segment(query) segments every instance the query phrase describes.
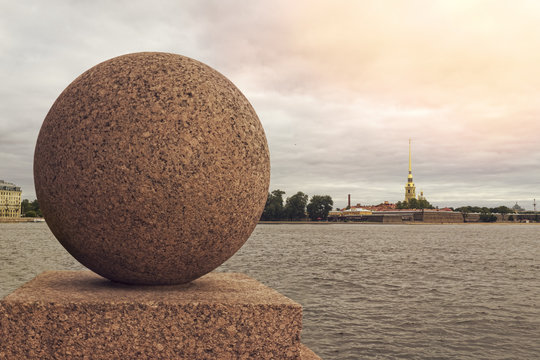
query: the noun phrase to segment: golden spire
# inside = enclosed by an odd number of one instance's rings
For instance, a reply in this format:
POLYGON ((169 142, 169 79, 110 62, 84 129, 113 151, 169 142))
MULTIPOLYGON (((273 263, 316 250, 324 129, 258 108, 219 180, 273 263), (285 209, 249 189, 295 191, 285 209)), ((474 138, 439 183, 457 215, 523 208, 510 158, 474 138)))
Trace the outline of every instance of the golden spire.
POLYGON ((405 201, 407 201, 411 199, 412 198, 416 198, 415 187, 413 180, 412 174, 411 153, 411 139, 409 139, 409 169, 407 183, 405 187, 405 201))

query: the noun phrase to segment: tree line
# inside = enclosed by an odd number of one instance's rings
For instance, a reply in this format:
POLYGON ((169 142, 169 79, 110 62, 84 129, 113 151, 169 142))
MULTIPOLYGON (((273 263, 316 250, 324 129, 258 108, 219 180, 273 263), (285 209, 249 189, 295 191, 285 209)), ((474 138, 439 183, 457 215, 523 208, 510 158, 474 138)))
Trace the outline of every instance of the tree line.
POLYGON ((269 193, 267 199, 264 210, 261 216, 261 221, 277 221, 282 220, 294 221, 305 220, 307 216, 313 221, 322 220, 326 220, 329 212, 333 206, 333 199, 328 195, 313 195, 310 200, 308 195, 300 191, 293 195, 286 198, 285 203, 283 197, 284 191, 277 189, 269 193))
POLYGON ((39 204, 37 200, 37 199, 31 202, 27 199, 23 199, 21 203, 21 215, 24 217, 43 217, 39 204))
POLYGON ((434 207, 425 199, 420 199, 412 198, 407 201, 402 201, 404 202, 398 201, 396 204, 396 208, 399 209, 434 209, 434 207))
POLYGON ((512 213, 516 212, 512 209, 506 206, 500 206, 492 208, 475 206, 462 206, 464 207, 455 208, 454 211, 459 211, 463 213, 495 213, 504 214, 512 213))
MULTIPOLYGON (((464 214, 465 219, 469 213, 480 213, 479 217, 480 221, 485 222, 494 222, 498 219, 494 214, 502 214, 502 220, 505 220, 505 215, 510 213, 514 213, 517 209, 515 210, 506 206, 500 206, 492 208, 485 207, 471 206, 465 206, 454 209, 454 211, 458 211, 464 214)), ((508 220, 513 220, 513 216, 511 214, 508 220)))

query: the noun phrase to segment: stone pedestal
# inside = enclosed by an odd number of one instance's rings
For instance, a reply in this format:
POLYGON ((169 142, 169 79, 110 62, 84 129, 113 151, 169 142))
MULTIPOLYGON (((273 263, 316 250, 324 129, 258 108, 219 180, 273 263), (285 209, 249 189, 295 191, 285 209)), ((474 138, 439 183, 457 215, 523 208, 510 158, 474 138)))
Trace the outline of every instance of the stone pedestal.
POLYGON ((169 286, 136 286, 113 283, 87 271, 56 271, 43 273, 0 301, 0 359, 233 359, 319 359, 316 355, 300 343, 302 316, 301 306, 277 292, 242 274, 211 273, 188 284, 169 286))

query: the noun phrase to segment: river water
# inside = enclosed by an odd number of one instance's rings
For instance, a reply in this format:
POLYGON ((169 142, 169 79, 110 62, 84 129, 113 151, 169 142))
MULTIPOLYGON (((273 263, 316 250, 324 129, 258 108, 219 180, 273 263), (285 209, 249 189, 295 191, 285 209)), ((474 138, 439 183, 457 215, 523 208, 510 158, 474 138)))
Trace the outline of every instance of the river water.
MULTIPOLYGON (((302 341, 324 359, 540 359, 540 225, 381 225, 353 224, 303 225, 266 225, 259 225, 242 249, 217 270, 222 271, 244 272, 302 304, 304 309, 302 341)), ((56 241, 45 224, 0 224, 0 299, 42 271, 50 269, 83 269, 56 241)))

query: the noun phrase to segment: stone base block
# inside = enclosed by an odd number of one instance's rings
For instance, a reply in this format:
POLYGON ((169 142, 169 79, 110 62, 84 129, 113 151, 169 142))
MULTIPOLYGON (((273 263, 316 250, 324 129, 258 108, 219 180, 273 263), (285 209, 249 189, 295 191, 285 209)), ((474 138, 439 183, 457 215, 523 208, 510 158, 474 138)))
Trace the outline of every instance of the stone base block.
POLYGON ((300 343, 302 312, 300 305, 243 274, 211 273, 189 284, 169 286, 136 286, 113 283, 88 271, 57 271, 43 273, 0 301, 0 359, 246 359, 317 359, 318 357, 300 343))

